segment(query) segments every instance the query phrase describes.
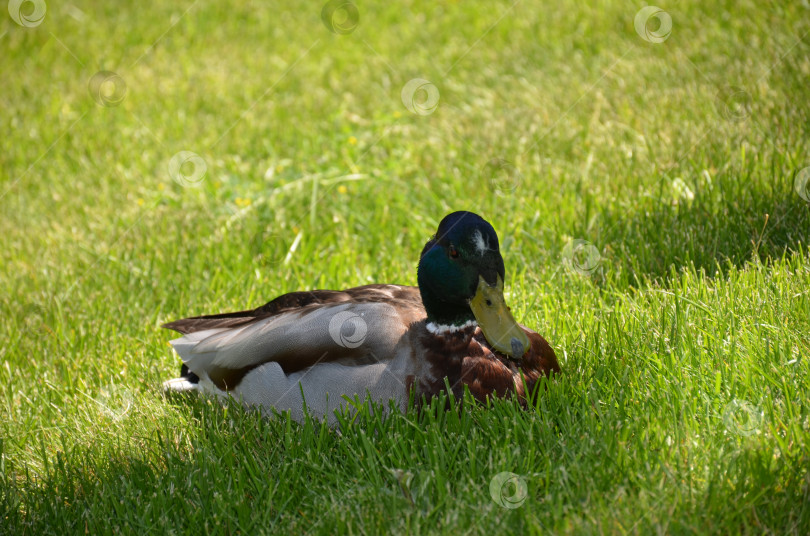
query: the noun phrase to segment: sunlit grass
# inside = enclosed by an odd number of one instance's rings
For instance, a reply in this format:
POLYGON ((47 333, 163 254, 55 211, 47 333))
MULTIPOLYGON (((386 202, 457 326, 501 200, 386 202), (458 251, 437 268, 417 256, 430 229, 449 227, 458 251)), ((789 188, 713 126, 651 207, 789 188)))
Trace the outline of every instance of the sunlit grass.
POLYGON ((43 23, 27 29, 7 17, 0 23, 1 118, 0 313, 0 534, 52 534, 136 532, 321 533, 617 533, 806 534, 810 528, 809 444, 810 209, 793 182, 808 165, 808 9, 799 3, 664 3, 673 31, 663 43, 648 43, 633 28, 641 3, 422 2, 358 4, 358 26, 344 36, 326 29, 319 5, 202 1, 182 4, 48 3, 43 23), (494 224, 504 249, 509 303, 517 317, 549 339, 565 372, 546 385, 528 412, 507 401, 446 412, 437 409, 385 418, 365 408, 335 431, 311 421, 303 425, 201 400, 166 400, 158 387, 180 367, 159 324, 179 317, 255 307, 283 292, 384 282, 415 284, 417 255, 443 215, 459 208, 476 211, 494 224), (416 77, 435 85, 439 101, 423 115, 409 111, 401 90, 416 77), (500 506, 489 485, 502 472, 518 474, 517 503, 512 509, 500 506), (185 178, 169 172, 171 159, 183 150, 198 154, 203 167, 180 167, 185 178), (125 86, 90 83, 100 70, 116 74, 125 86))

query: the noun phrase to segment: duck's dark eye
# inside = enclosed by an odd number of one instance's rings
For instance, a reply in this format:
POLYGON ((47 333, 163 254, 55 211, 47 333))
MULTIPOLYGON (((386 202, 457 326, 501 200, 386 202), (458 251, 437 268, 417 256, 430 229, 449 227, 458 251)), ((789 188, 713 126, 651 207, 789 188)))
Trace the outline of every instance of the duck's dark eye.
POLYGON ((455 259, 459 257, 459 253, 453 245, 450 245, 448 249, 449 255, 451 258, 455 259))

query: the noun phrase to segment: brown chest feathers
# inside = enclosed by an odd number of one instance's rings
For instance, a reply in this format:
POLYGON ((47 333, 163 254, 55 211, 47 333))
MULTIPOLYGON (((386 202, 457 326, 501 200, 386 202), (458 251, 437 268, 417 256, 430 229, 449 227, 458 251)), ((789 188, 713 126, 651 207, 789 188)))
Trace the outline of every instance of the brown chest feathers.
POLYGON ((528 395, 533 393, 538 379, 560 370, 555 353, 542 336, 524 328, 532 346, 519 362, 511 359, 492 349, 477 325, 456 331, 437 335, 424 330, 420 337, 425 353, 423 358, 428 365, 426 376, 414 379, 416 399, 420 400, 423 394, 428 399, 446 389, 445 378, 454 396, 460 399, 466 385, 475 399, 483 402, 489 397, 510 397, 516 394, 524 406, 528 395))

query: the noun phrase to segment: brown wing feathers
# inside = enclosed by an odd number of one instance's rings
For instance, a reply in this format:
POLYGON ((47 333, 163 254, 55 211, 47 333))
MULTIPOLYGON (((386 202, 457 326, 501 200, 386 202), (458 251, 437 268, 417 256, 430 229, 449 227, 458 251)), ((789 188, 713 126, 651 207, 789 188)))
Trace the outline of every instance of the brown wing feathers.
POLYGON ((327 305, 350 301, 357 303, 370 303, 388 301, 399 302, 404 305, 422 307, 420 295, 416 287, 389 285, 367 285, 342 291, 326 290, 300 291, 284 294, 256 309, 229 313, 192 317, 163 324, 162 327, 186 334, 209 329, 241 327, 254 321, 294 310, 303 313, 309 308, 321 305, 327 305))

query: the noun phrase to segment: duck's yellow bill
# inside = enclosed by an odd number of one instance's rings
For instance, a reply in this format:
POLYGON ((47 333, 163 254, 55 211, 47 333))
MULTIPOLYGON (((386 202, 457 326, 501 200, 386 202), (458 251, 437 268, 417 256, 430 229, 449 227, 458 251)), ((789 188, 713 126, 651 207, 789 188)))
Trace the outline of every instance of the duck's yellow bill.
POLYGON ((528 350, 530 345, 529 338, 516 322, 505 302, 503 294, 503 282, 499 275, 495 286, 490 285, 479 274, 479 283, 475 295, 470 301, 472 311, 488 342, 498 351, 515 359, 521 358, 528 350))

